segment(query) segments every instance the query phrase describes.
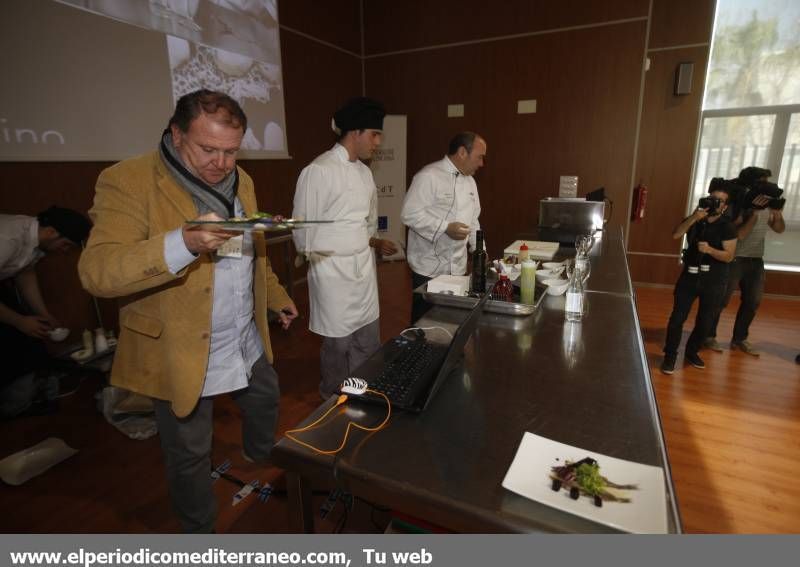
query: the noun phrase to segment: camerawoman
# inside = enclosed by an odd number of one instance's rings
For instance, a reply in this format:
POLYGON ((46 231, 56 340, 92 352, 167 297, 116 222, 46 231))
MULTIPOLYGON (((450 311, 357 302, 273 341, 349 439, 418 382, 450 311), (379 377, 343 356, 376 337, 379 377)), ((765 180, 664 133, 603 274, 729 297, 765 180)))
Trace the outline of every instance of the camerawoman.
POLYGON ((669 319, 665 344, 663 349, 664 358, 661 368, 662 374, 674 373, 684 323, 696 298, 700 300, 694 328, 686 344, 684 358, 693 366, 702 369, 705 365, 698 352, 713 323, 719 305, 723 297, 727 281, 728 265, 734 258, 737 240, 736 231, 729 217, 724 215, 730 194, 739 189, 732 183, 715 177, 709 187, 709 196, 701 198, 695 211, 675 227, 672 235, 675 240, 687 236, 687 246, 683 253, 683 269, 674 289, 674 305, 669 319))

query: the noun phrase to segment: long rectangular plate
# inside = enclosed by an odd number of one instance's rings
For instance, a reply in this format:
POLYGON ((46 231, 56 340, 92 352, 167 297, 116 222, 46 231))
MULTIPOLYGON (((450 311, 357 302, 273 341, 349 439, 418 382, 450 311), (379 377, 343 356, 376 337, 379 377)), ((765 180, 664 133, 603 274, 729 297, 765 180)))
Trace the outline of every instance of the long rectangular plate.
POLYGON ((285 219, 279 222, 274 221, 270 219, 257 219, 255 220, 231 221, 221 221, 199 220, 186 221, 186 225, 199 226, 204 226, 227 230, 244 231, 248 232, 255 231, 267 231, 290 230, 296 228, 301 228, 318 224, 326 224, 336 222, 332 220, 307 220, 285 219))

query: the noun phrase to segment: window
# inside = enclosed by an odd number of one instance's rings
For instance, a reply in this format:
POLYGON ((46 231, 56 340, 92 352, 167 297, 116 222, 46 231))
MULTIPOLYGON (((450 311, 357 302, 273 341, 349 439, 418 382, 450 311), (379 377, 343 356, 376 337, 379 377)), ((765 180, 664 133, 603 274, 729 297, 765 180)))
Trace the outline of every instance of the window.
POLYGON ((702 112, 701 133, 695 163, 695 170, 689 207, 693 209, 699 198, 705 194, 712 177, 735 178, 743 167, 756 166, 770 169, 773 173, 772 181, 784 189, 786 231, 779 235, 769 230, 766 243, 765 260, 769 268, 800 271, 800 3, 793 0, 718 0, 713 39, 702 112))

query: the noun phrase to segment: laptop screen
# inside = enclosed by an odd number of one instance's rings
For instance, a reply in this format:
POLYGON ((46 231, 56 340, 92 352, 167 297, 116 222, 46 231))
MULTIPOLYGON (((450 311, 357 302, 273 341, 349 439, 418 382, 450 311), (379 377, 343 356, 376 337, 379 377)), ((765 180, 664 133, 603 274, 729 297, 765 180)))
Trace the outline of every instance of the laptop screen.
POLYGON ((460 360, 464 347, 475 330, 484 307, 491 295, 491 289, 488 289, 483 296, 472 309, 467 317, 458 327, 448 348, 447 354, 440 368, 436 378, 431 388, 423 408, 427 406, 452 370, 456 367, 460 360))

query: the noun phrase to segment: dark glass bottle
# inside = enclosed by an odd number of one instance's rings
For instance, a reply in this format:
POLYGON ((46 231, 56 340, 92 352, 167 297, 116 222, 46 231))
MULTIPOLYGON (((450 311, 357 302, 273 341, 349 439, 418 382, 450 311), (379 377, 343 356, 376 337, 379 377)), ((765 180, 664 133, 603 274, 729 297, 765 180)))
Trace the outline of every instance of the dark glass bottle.
POLYGON ((484 236, 482 230, 476 230, 476 246, 472 256, 472 267, 471 292, 483 294, 486 290, 486 277, 487 255, 484 246, 484 236))

